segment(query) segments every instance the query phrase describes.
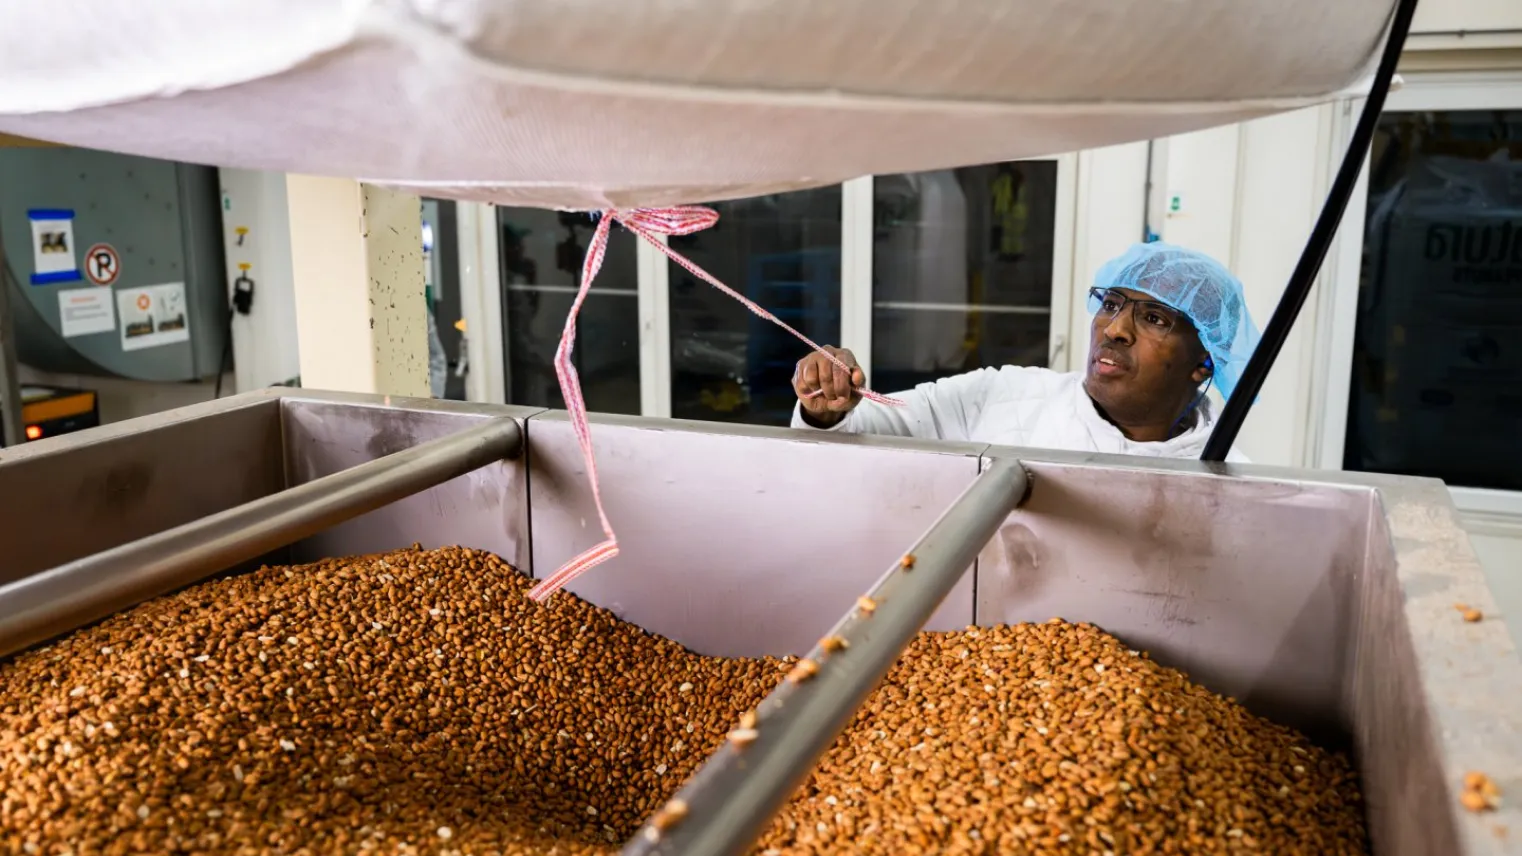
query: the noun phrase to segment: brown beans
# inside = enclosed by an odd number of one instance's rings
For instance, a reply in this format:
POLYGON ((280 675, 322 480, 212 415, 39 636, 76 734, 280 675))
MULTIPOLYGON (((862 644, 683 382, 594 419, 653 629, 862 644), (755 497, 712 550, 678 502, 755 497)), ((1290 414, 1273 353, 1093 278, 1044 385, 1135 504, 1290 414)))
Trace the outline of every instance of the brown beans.
POLYGON ((1326 752, 1293 732, 1250 715, 1242 706, 1206 691, 1089 625, 1056 622, 919 635, 767 832, 758 849, 778 854, 970 854, 1275 853, 1362 854, 1366 852, 1359 788, 1347 758, 1326 752))
POLYGON ((1463 782, 1463 790, 1460 795, 1460 802, 1467 809, 1473 812, 1482 812, 1494 809, 1498 804, 1500 796, 1500 789, 1490 777, 1481 772, 1471 771, 1465 775, 1463 782))
MULTIPOLYGON (((745 752, 775 736, 759 727, 755 706, 786 675, 805 681, 836 661, 702 658, 564 593, 539 606, 524 596, 530 582, 494 556, 470 549, 414 550, 331 560, 210 582, 161 598, 0 665, 0 838, 46 854, 352 852, 440 854, 612 854, 635 833, 657 841, 687 819, 687 805, 670 796, 724 741, 745 752)), ((1347 762, 1156 665, 1093 627, 1057 622, 920 635, 758 844, 757 854, 1363 852, 1359 793, 1347 762)), ((834 636, 820 644, 831 655, 844 649, 834 636)))
POLYGON ((788 680, 793 683, 804 683, 817 675, 820 666, 814 661, 804 657, 798 661, 788 675, 788 680))
POLYGON ((440 854, 615 853, 782 678, 781 661, 701 658, 564 593, 541 607, 524 596, 530 581, 493 556, 471 550, 445 549, 330 560, 211 582, 148 603, 0 666, 0 841, 29 841, 45 854, 355 852, 440 854))
POLYGON ((680 823, 687 815, 689 810, 686 802, 679 799, 672 799, 663 806, 652 818, 651 825, 655 829, 663 831, 668 830, 680 823))

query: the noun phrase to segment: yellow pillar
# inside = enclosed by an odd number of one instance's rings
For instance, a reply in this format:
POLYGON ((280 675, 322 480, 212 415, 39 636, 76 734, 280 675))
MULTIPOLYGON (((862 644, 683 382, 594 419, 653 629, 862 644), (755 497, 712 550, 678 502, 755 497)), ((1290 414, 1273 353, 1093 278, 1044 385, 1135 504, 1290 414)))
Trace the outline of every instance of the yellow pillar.
POLYGON ((290 175, 287 182, 301 383, 306 388, 421 397, 430 396, 420 198, 344 179, 290 175))

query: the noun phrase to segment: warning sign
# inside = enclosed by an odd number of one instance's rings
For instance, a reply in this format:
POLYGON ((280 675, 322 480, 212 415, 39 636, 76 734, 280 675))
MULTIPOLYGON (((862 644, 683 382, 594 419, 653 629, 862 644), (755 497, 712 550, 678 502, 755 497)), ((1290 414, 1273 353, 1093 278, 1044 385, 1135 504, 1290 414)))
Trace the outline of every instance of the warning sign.
POLYGON ((114 291, 117 302, 117 312, 123 351, 130 351, 189 341, 189 333, 184 283, 170 283, 140 288, 118 289, 114 291))
POLYGON ((100 286, 108 286, 115 282, 120 272, 120 262, 118 253, 110 244, 99 243, 90 247, 85 254, 85 264, 86 274, 90 282, 100 286))

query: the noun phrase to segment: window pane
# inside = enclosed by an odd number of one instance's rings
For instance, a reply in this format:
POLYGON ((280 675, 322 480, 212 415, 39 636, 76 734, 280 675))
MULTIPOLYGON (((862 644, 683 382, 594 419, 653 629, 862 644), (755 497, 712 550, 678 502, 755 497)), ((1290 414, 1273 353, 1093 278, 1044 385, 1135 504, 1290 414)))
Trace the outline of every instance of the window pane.
MULTIPOLYGON (((838 186, 714 204, 721 217, 716 226, 688 237, 672 237, 671 246, 698 265, 819 344, 837 344, 840 331, 841 190, 838 186)), ((677 418, 760 424, 787 424, 796 400, 791 383, 795 363, 809 350, 788 332, 761 318, 679 266, 670 263, 672 414, 677 418)))
POLYGON ((1522 409, 1522 213, 1522 110, 1388 113, 1382 119, 1370 159, 1370 186, 1344 466, 1350 469, 1439 477, 1451 485, 1522 490, 1522 456, 1515 452, 1522 409))
MULTIPOLYGON (((578 285, 585 248, 596 225, 587 215, 521 208, 498 208, 501 264, 505 295, 509 385, 508 402, 516 404, 557 408, 565 407, 552 362, 578 285)), ((589 411, 639 415, 641 407, 637 298, 637 269, 635 236, 616 227, 611 234, 605 260, 580 313, 573 362, 579 376, 589 411)))
POLYGON ((466 400, 466 378, 457 372, 462 355, 462 335, 455 325, 462 319, 461 296, 459 278, 457 211, 455 201, 423 198, 423 226, 425 287, 431 299, 430 309, 434 317, 437 342, 430 341, 430 383, 436 382, 433 374, 438 365, 434 347, 441 348, 445 372, 442 399, 466 400))
POLYGON ((874 181, 873 342, 871 385, 882 391, 899 390, 982 367, 1006 365, 1046 366, 1048 358, 1058 165, 1055 161, 1025 161, 930 172, 875 177, 874 181))

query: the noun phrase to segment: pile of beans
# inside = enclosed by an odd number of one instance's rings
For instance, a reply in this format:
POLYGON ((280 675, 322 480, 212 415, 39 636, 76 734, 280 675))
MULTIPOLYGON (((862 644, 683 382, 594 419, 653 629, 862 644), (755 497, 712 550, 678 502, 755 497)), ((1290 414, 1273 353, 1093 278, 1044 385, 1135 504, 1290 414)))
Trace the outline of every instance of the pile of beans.
POLYGON ((1364 854, 1366 849, 1358 782, 1346 758, 1317 748, 1295 732, 1254 716, 1239 705, 1195 685, 1090 625, 1053 622, 919 635, 762 840, 763 853, 956 854, 1207 854, 1219 853, 1364 854))
MULTIPOLYGON (((494 555, 454 548, 332 560, 209 582, 129 611, 0 665, 0 835, 8 854, 368 852, 406 854, 608 854, 617 852, 792 666, 786 660, 701 658, 564 593, 539 606, 525 597, 529 582, 494 555)), ((1356 780, 1345 762, 1189 683, 1089 626, 1054 623, 921 636, 765 836, 757 853, 1361 853, 1364 845, 1356 780)))

